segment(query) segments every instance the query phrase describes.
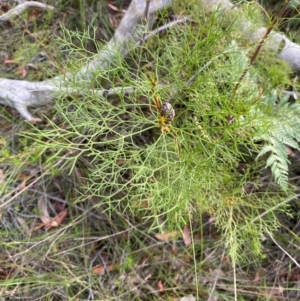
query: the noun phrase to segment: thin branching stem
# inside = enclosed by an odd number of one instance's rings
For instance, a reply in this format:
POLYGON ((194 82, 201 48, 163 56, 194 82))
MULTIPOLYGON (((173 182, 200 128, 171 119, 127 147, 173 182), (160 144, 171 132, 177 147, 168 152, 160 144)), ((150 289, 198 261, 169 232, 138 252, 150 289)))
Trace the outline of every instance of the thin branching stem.
POLYGON ((250 60, 250 62, 248 66, 243 72, 235 86, 233 90, 232 100, 234 98, 239 87, 244 78, 248 71, 250 69, 262 48, 273 29, 280 19, 288 6, 290 2, 290 0, 287 0, 283 6, 278 14, 267 29, 264 35, 261 40, 260 40, 258 45, 250 60))

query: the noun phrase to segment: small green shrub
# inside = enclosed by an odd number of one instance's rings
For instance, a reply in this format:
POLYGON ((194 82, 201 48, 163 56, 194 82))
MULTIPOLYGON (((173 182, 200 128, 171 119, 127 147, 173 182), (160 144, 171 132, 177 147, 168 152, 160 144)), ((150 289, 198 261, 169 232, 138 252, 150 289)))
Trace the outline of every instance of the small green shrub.
MULTIPOLYGON (((209 19, 206 15, 206 23, 203 27, 198 11, 192 18, 193 22, 172 27, 166 34, 154 36, 143 45, 143 49, 131 52, 129 57, 121 57, 106 71, 100 70, 90 82, 99 89, 132 86, 134 93, 125 94, 120 91, 114 95, 105 97, 87 87, 82 86, 80 79, 71 83, 71 89, 81 91, 68 102, 63 92, 56 104, 56 123, 49 121, 52 128, 34 132, 29 136, 35 140, 35 148, 45 153, 44 167, 49 170, 60 162, 61 175, 80 174, 81 198, 76 201, 81 202, 95 196, 102 201, 97 205, 110 212, 116 209, 133 214, 139 219, 152 221, 149 230, 164 227, 180 229, 192 220, 200 220, 200 216, 206 212, 215 217, 215 223, 223 234, 222 238, 233 260, 248 259, 249 253, 261 254, 261 235, 267 231, 274 231, 278 224, 273 212, 285 195, 277 189, 264 192, 247 193, 246 184, 255 182, 259 188, 259 176, 263 169, 262 164, 253 162, 256 153, 259 159, 264 153, 269 155, 266 166, 271 168, 277 183, 286 191, 288 186, 288 162, 285 144, 297 149, 298 133, 297 120, 298 105, 289 105, 283 97, 274 107, 275 96, 267 96, 262 99, 258 80, 264 76, 254 69, 248 72, 234 98, 232 92, 243 71, 247 68, 249 61, 245 51, 233 40, 237 35, 233 25, 225 26, 222 22, 222 13, 215 12, 209 19), (154 94, 159 96, 161 102, 170 101, 177 115, 165 131, 161 131, 159 124, 159 110, 155 105, 154 94), (251 168, 244 173, 238 172, 238 167, 248 154, 253 157, 251 168), (150 78, 153 74, 158 84, 154 93, 150 78), (257 218, 265 211, 270 213, 262 218, 257 218), (134 69, 139 64, 139 70, 134 69)), ((273 85, 264 84, 265 93, 271 93, 273 85)), ((74 52, 84 50, 76 48, 74 52)))

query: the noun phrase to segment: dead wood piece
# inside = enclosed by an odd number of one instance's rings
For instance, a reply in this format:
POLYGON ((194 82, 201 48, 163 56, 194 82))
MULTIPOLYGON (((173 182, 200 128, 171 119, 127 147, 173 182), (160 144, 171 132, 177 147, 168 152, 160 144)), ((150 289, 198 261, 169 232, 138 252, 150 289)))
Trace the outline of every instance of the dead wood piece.
POLYGON ((21 3, 6 13, 0 16, 0 22, 5 22, 10 21, 15 17, 21 15, 22 13, 30 8, 37 8, 45 10, 53 10, 54 8, 53 6, 47 5, 39 2, 33 1, 27 1, 22 3, 21 3))
POLYGON ((0 104, 6 105, 10 106, 14 108, 27 120, 33 122, 39 121, 39 119, 32 116, 28 111, 27 107, 32 106, 40 106, 48 103, 52 100, 54 96, 54 92, 59 90, 53 83, 49 81, 41 82, 31 82, 19 80, 0 79, 0 104))

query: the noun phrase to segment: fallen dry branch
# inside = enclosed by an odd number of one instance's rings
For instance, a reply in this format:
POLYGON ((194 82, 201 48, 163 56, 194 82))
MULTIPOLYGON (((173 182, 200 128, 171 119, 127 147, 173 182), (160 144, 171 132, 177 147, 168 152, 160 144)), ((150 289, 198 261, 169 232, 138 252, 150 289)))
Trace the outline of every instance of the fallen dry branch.
MULTIPOLYGON (((69 73, 63 76, 58 76, 50 80, 39 82, 31 82, 19 80, 0 79, 0 104, 12 106, 28 121, 39 121, 28 112, 28 106, 39 106, 51 102, 56 96, 58 91, 62 91, 68 94, 75 93, 80 94, 80 91, 68 87, 68 82, 72 82, 75 80, 83 86, 91 87, 90 80, 95 72, 101 69, 107 69, 115 59, 121 55, 125 55, 132 49, 138 46, 138 42, 145 37, 143 34, 146 30, 144 26, 152 23, 151 21, 155 12, 171 4, 173 0, 151 0, 149 8, 147 21, 142 24, 141 20, 145 17, 145 8, 148 1, 142 0, 133 0, 131 3, 113 37, 103 48, 89 63, 85 65, 75 74, 69 73)), ((274 51, 278 53, 279 57, 289 63, 295 72, 300 70, 300 46, 292 42, 283 34, 272 32, 266 45, 270 51, 274 51), (279 50, 284 43, 282 50, 279 50)), ((265 28, 253 29, 254 26, 251 22, 246 20, 239 24, 243 35, 254 42, 258 42, 264 35, 267 29, 265 28)), ((207 11, 218 9, 231 10, 239 10, 228 0, 203 0, 203 5, 207 11)), ((104 95, 111 92, 100 90, 97 93, 104 95)), ((133 89, 129 86, 124 92, 130 93, 133 89)))
POLYGON ((38 8, 44 10, 53 10, 54 8, 53 6, 47 5, 39 2, 33 1, 27 1, 22 3, 21 3, 6 13, 0 16, 0 22, 6 22, 11 21, 14 17, 19 16, 25 11, 31 8, 38 8))
MULTIPOLYGON (((49 81, 37 82, 32 82, 16 80, 0 79, 0 103, 14 107, 26 120, 34 122, 39 120, 31 115, 28 111, 27 106, 39 106, 51 102, 55 97, 57 92, 63 90, 68 93, 75 93, 74 89, 69 89, 66 84, 68 80, 78 79, 82 85, 90 85, 89 80, 93 75, 94 71, 102 69, 107 69, 114 60, 121 55, 125 55, 129 50, 138 45, 138 41, 141 37, 140 33, 146 30, 138 26, 145 13, 146 1, 142 0, 133 0, 123 18, 113 37, 99 53, 87 64, 83 66, 77 74, 72 74, 68 73, 64 77, 58 76, 49 81)), ((150 3, 146 25, 149 24, 155 12, 171 4, 172 0, 155 0, 150 3)))

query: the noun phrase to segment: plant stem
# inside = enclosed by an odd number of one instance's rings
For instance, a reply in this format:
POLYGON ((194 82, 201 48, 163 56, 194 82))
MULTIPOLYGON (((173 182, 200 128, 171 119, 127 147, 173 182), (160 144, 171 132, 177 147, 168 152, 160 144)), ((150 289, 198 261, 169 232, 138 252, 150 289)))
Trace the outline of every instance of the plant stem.
POLYGON ((239 87, 246 74, 250 68, 253 64, 266 40, 270 34, 275 25, 279 20, 282 16, 283 14, 290 2, 290 0, 287 0, 276 17, 267 29, 265 34, 260 41, 255 51, 250 60, 249 66, 243 72, 234 88, 232 96, 232 100, 234 98, 239 87))

